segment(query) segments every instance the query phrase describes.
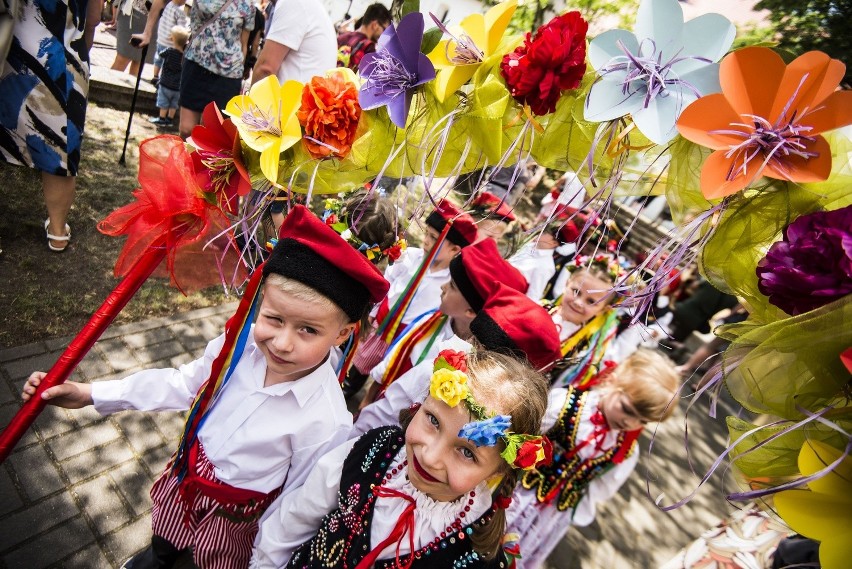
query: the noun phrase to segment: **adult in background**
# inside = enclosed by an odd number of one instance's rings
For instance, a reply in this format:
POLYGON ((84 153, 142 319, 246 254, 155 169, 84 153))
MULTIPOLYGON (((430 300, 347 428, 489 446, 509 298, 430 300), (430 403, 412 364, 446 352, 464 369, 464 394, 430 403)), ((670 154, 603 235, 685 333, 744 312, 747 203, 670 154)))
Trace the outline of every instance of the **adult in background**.
POLYGON ((269 75, 276 75, 281 83, 292 79, 305 83, 316 75, 322 75, 327 71, 335 68, 337 59, 337 44, 333 24, 326 10, 318 0, 277 0, 271 23, 252 75, 253 84, 269 75))
MULTIPOLYGON (((194 0, 190 13, 190 25, 191 37, 184 54, 184 63, 181 79, 179 104, 180 108, 180 134, 183 139, 188 138, 194 126, 200 123, 201 113, 210 102, 214 102, 223 110, 229 100, 240 93, 249 32, 253 29, 255 17, 253 3, 249 0, 194 0)), ((153 0, 143 34, 133 36, 141 41, 140 47, 148 44, 166 0, 153 0)))
POLYGON ((80 149, 87 102, 89 75, 89 53, 103 7, 103 0, 40 2, 36 0, 22 0, 16 15, 13 43, 0 70, 0 158, 9 163, 23 165, 40 171, 48 218, 44 223, 48 246, 52 251, 61 252, 67 248, 72 233, 66 221, 75 196, 75 184, 80 158, 80 149))
POLYGON ((367 7, 362 17, 355 22, 355 30, 341 33, 337 36, 338 54, 337 66, 348 67, 357 73, 361 59, 364 55, 375 51, 375 43, 383 32, 392 22, 392 16, 387 7, 380 3, 374 3, 367 7))

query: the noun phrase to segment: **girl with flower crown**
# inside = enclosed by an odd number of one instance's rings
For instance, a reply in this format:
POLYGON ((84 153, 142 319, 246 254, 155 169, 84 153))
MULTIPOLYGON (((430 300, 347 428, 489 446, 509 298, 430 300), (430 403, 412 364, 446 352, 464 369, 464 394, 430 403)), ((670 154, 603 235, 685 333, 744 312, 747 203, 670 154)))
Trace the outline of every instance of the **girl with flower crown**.
POLYGON ((429 396, 401 414, 401 427, 381 427, 343 445, 323 457, 300 490, 286 496, 277 508, 270 511, 262 522, 251 567, 426 568, 441 567, 496 568, 510 566, 501 544, 505 529, 505 513, 519 473, 550 461, 550 443, 538 434, 547 401, 547 383, 543 377, 511 357, 483 350, 471 355, 445 349, 435 360, 429 396))
POLYGON ((560 335, 562 357, 550 371, 551 383, 560 386, 573 385, 584 389, 591 386, 590 382, 597 374, 618 329, 618 315, 612 306, 617 296, 611 290, 621 275, 621 267, 613 256, 600 254, 593 257, 576 257, 569 267, 571 274, 562 293, 549 308, 560 335))
POLYGON ((638 438, 646 423, 664 420, 671 416, 676 406, 674 399, 679 383, 679 377, 672 363, 658 352, 640 349, 616 367, 609 367, 599 374, 592 389, 583 391, 572 386, 552 388, 541 428, 553 445, 553 462, 523 473, 507 513, 507 543, 512 543, 522 556, 516 565, 519 569, 533 569, 541 565, 571 525, 587 525, 593 521, 597 504, 613 496, 633 471, 638 461, 638 438))

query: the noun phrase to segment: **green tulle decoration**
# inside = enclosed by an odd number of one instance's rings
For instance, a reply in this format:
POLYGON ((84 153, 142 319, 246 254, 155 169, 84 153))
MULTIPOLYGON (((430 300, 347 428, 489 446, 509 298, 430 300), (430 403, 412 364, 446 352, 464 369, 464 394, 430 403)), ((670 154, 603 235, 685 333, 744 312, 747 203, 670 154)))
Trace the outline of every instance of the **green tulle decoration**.
MULTIPOLYGON (((739 327, 739 333, 723 356, 725 383, 732 396, 750 412, 768 414, 788 419, 800 419, 806 416, 799 408, 815 413, 829 405, 843 404, 843 391, 851 378, 839 358, 841 352, 852 345, 852 295, 839 300, 801 315, 778 320, 762 326, 739 327)), ((847 419, 852 419, 852 412, 847 414, 847 419)))
POLYGON ((679 136, 670 144, 669 150, 671 158, 666 175, 665 190, 666 199, 669 206, 674 224, 683 225, 693 218, 698 213, 708 210, 712 204, 702 195, 699 184, 701 167, 704 161, 712 152, 679 136))

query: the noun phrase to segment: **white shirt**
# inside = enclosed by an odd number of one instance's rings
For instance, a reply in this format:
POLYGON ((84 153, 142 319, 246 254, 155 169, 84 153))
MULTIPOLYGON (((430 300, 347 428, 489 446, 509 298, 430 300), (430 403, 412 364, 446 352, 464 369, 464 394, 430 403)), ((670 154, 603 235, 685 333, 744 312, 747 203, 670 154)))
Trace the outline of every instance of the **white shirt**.
POLYGON ((322 76, 327 71, 335 69, 337 64, 337 42, 333 24, 326 10, 318 0, 278 0, 265 38, 285 46, 290 50, 281 63, 277 72, 278 79, 282 83, 288 80, 296 80, 306 84, 313 76, 322 76))
MULTIPOLYGON (((387 388, 382 399, 377 400, 361 410, 350 434, 350 438, 354 438, 374 428, 399 424, 399 412, 409 407, 414 403, 422 403, 428 395, 434 362, 430 360, 421 363, 402 375, 387 388)), ((447 349, 468 352, 472 349, 471 345, 456 335, 438 345, 437 352, 447 349)))
POLYGON ((174 48, 174 43, 171 36, 172 28, 175 26, 189 27, 189 19, 187 16, 183 5, 179 6, 173 2, 169 1, 164 8, 159 21, 157 31, 157 42, 158 46, 174 48))
MULTIPOLYGON (((356 441, 353 439, 332 450, 321 458, 302 487, 284 498, 276 506, 270 507, 261 519, 259 532, 255 542, 255 550, 250 569, 281 568, 288 563, 296 549, 316 534, 323 517, 338 508, 341 474, 344 462, 356 441)), ((415 499, 416 507, 414 514, 414 548, 420 549, 432 541, 451 524, 458 519, 458 515, 467 504, 468 494, 453 502, 439 502, 420 492, 408 481, 404 467, 385 484, 415 499)), ((407 504, 403 499, 379 496, 374 501, 370 540, 371 548, 375 548, 390 535, 407 504)), ((474 501, 465 519, 475 521, 491 507, 491 494, 484 481, 475 488, 474 501)), ((388 469, 390 473, 406 459, 406 451, 403 445, 388 469)), ((395 542, 383 550, 377 559, 393 559, 397 553, 395 542)), ((399 543, 401 556, 411 553, 407 536, 399 543)))
MULTIPOLYGON (((413 367, 420 363, 433 362, 442 348, 440 347, 442 343, 452 338, 456 337, 452 328, 451 319, 447 318, 441 328, 436 332, 435 339, 429 346, 431 336, 425 337, 412 348, 410 358, 413 367)), ((383 383, 382 379, 390 362, 395 346, 392 346, 381 361, 372 370, 369 375, 371 379, 378 383, 383 383)), ((412 327, 421 324, 433 314, 433 311, 420 316, 412 323, 412 327)), ((404 336, 400 336, 400 340, 405 340, 404 336)))
MULTIPOLYGON (((285 483, 285 493, 301 484, 320 456, 328 449, 345 440, 352 422, 335 374, 328 359, 312 373, 298 380, 265 387, 266 361, 251 335, 232 376, 212 408, 198 435, 218 479, 235 487, 268 493, 285 483)), ((92 393, 95 409, 103 415, 123 410, 185 410, 190 407, 196 394, 209 375, 212 364, 224 343, 223 334, 209 343, 202 358, 175 369, 157 369, 141 371, 122 380, 92 383, 92 393)))
MULTIPOLYGON (((450 279, 449 267, 441 270, 433 271, 427 269, 419 286, 412 299, 408 309, 402 319, 402 323, 406 325, 413 321, 416 317, 426 312, 438 309, 441 301, 441 286, 450 279)), ((388 295, 388 305, 391 309, 403 293, 411 279, 417 271, 424 257, 425 253, 423 249, 409 247, 400 258, 386 269, 384 276, 390 284, 388 295)))
POLYGON ((537 302, 541 299, 548 281, 552 278, 556 271, 552 249, 539 249, 535 246, 537 241, 533 239, 519 250, 516 254, 509 258, 508 262, 522 273, 529 285, 526 295, 533 300, 537 302))

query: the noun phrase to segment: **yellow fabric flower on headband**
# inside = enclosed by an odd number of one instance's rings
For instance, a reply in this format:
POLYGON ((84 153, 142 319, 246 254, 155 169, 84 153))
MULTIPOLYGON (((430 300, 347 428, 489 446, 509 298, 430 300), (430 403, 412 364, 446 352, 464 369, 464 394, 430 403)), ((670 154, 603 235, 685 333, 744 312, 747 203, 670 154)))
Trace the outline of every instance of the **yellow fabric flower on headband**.
POLYGON ((442 368, 434 371, 431 381, 430 388, 430 395, 434 398, 442 401, 450 407, 455 407, 461 402, 465 400, 469 393, 469 389, 467 385, 467 376, 463 371, 446 368, 442 368))

